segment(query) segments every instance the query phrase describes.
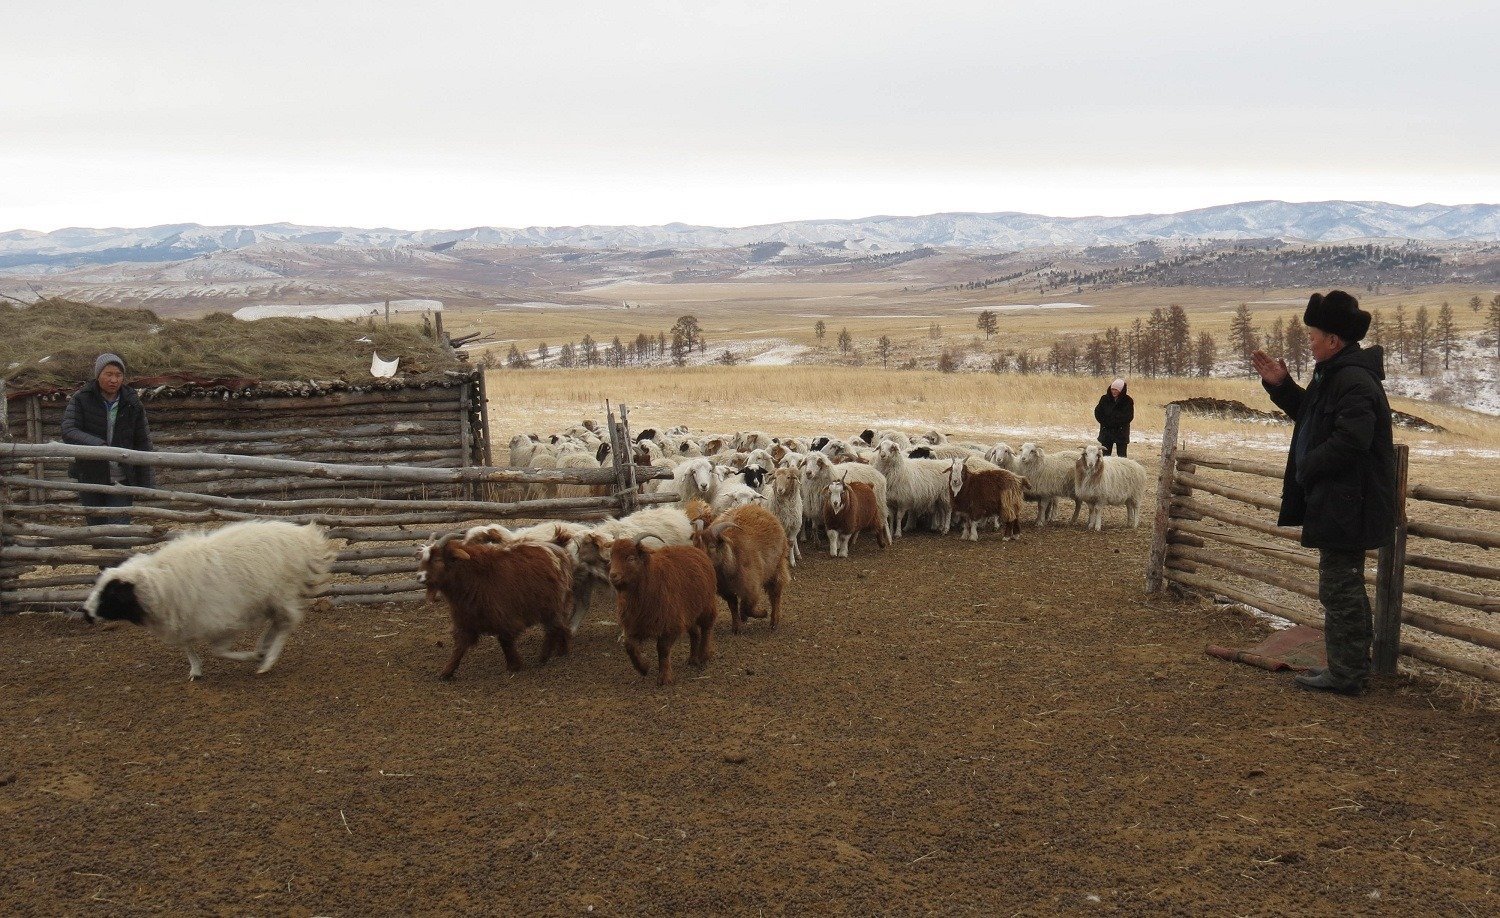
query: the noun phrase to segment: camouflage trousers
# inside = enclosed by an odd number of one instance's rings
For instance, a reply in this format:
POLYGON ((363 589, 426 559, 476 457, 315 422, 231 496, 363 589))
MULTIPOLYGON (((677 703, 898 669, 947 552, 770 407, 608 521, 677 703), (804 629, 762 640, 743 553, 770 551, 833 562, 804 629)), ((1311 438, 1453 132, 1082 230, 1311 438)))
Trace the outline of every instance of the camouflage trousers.
POLYGON ((1372 638, 1372 612, 1364 578, 1365 557, 1363 552, 1320 548, 1319 573, 1319 598, 1325 613, 1325 644, 1329 674, 1343 682, 1365 682, 1369 675, 1372 638))

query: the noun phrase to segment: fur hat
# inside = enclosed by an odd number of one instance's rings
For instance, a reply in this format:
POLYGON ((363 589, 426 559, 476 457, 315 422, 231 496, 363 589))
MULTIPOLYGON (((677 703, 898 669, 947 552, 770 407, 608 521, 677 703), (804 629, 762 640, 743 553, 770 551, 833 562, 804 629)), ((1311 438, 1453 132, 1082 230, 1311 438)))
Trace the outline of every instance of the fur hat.
POLYGON ((1360 309, 1357 298, 1341 290, 1334 290, 1325 295, 1314 293, 1310 298, 1303 317, 1303 324, 1337 336, 1345 342, 1358 342, 1365 336, 1371 323, 1371 314, 1360 309))

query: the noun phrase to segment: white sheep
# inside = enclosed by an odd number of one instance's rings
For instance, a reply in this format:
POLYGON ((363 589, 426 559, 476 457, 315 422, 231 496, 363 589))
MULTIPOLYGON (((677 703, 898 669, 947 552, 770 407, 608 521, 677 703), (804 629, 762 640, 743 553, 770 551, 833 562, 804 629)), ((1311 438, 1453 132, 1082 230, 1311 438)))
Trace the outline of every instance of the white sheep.
POLYGON ((1101 445, 1091 444, 1086 446, 1074 465, 1074 486, 1077 500, 1089 507, 1087 528, 1096 531, 1103 531, 1103 507, 1125 505, 1128 525, 1134 529, 1139 523, 1139 509, 1147 481, 1147 472, 1141 464, 1129 458, 1105 456, 1101 445))
POLYGON ((716 516, 738 507, 754 503, 763 503, 766 497, 757 489, 741 481, 726 481, 720 483, 715 489, 710 505, 716 516))
POLYGON ((681 504, 685 506, 689 501, 696 499, 711 503, 717 482, 713 472, 713 464, 709 458, 700 457, 689 460, 680 464, 674 469, 673 486, 681 504))
POLYGON ((794 466, 783 466, 774 472, 768 485, 766 507, 781 523, 787 535, 790 548, 789 561, 793 567, 801 557, 799 542, 804 520, 804 505, 800 470, 794 466))
POLYGON ((885 476, 888 485, 887 498, 891 512, 892 533, 899 538, 909 517, 932 514, 938 530, 946 535, 951 525, 951 497, 948 481, 951 462, 938 459, 909 459, 894 441, 882 440, 878 449, 874 467, 885 476))
POLYGON ((260 662, 257 674, 268 672, 278 659, 288 635, 300 624, 312 596, 326 581, 336 553, 319 527, 271 520, 254 520, 230 524, 214 531, 183 534, 150 554, 139 554, 101 574, 83 607, 87 620, 127 620, 143 626, 184 650, 190 665, 190 680, 202 677, 202 664, 194 646, 207 645, 212 653, 225 659, 260 662), (265 626, 254 652, 229 649, 239 633, 259 625, 265 626))
POLYGON ((1080 505, 1075 495, 1073 483, 1073 466, 1079 455, 1078 450, 1067 450, 1054 454, 1048 454, 1043 448, 1032 442, 1023 443, 1017 459, 1016 473, 1026 478, 1028 483, 1027 500, 1036 500, 1038 513, 1036 523, 1037 527, 1043 527, 1054 517, 1057 499, 1064 497, 1074 500, 1073 522, 1077 521, 1080 505))
POLYGON ((984 458, 998 467, 1018 474, 1018 465, 1015 453, 1007 443, 1000 441, 984 453, 984 458))

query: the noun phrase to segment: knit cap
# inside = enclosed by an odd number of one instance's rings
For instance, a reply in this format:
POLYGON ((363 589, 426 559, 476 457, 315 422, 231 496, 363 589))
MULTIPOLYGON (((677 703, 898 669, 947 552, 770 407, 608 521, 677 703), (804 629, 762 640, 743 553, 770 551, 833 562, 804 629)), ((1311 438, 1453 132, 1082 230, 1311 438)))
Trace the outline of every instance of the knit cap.
POLYGON ((99 355, 95 360, 93 378, 97 379, 104 369, 111 364, 117 365, 123 374, 125 371, 125 365, 123 359, 113 353, 106 352, 99 355))

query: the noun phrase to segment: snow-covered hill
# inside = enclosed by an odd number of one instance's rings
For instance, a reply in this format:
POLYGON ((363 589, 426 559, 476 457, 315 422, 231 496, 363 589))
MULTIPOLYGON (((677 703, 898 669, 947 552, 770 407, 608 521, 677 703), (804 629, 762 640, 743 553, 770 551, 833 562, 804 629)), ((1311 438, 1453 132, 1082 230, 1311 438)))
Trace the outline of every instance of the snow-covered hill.
POLYGON ((70 228, 48 233, 20 230, 0 233, 0 269, 36 273, 87 264, 175 261, 201 254, 272 244, 383 249, 417 246, 437 250, 475 246, 569 247, 588 249, 712 249, 772 243, 806 246, 836 244, 871 252, 902 250, 920 246, 1010 250, 1046 246, 1077 247, 1126 244, 1144 240, 1239 239, 1278 238, 1319 242, 1374 238, 1434 241, 1500 240, 1500 204, 1402 206, 1378 202, 1335 201, 1298 203, 1256 200, 1177 213, 1066 218, 1020 213, 947 213, 918 216, 878 216, 849 220, 808 220, 733 228, 672 223, 658 226, 480 227, 458 230, 401 230, 279 224, 205 227, 192 223, 140 228, 70 228))

